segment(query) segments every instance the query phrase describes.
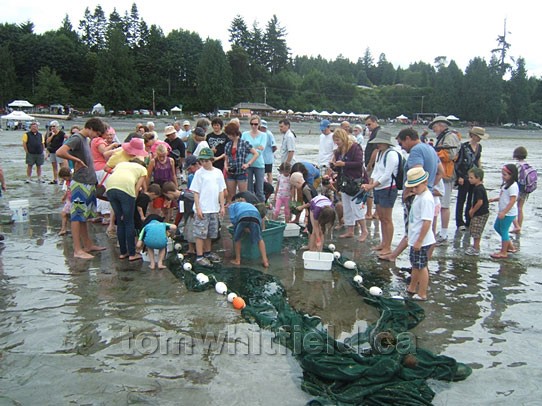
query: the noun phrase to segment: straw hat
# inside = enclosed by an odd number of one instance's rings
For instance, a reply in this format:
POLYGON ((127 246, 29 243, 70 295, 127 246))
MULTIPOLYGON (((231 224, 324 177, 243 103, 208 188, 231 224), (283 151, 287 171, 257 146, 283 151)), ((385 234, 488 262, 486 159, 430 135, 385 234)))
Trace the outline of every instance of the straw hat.
POLYGON ((422 183, 428 179, 429 175, 422 167, 416 167, 409 170, 408 169, 407 176, 407 181, 405 184, 406 187, 413 187, 418 185, 422 183))
POLYGON ((176 133, 176 131, 174 127, 170 125, 167 125, 164 130, 165 136, 176 133))
POLYGON ((485 131, 485 128, 479 127, 472 127, 469 132, 470 135, 474 135, 478 136, 481 140, 485 140, 489 139, 489 133, 488 135, 485 131))

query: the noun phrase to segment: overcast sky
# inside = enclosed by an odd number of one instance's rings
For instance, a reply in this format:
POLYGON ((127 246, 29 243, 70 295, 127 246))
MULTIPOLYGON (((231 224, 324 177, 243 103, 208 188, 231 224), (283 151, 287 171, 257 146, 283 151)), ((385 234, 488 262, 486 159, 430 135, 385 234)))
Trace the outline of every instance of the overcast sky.
MULTIPOLYGON (((263 30, 274 13, 287 32, 286 40, 293 56, 299 55, 320 56, 333 60, 340 54, 354 62, 369 48, 376 63, 381 53, 396 67, 406 68, 410 63, 421 61, 432 64, 436 56, 446 56, 449 61, 453 59, 463 71, 471 59, 478 56, 489 62, 491 50, 497 47, 497 36, 503 34, 505 17, 507 21, 507 40, 511 45, 509 54, 514 57, 524 57, 529 76, 542 77, 542 54, 539 43, 542 36, 542 25, 536 4, 525 0, 481 2, 475 0, 437 1, 416 0, 412 1, 313 1, 279 0, 246 2, 208 1, 187 1, 135 0, 140 16, 149 26, 153 24, 161 27, 165 34, 175 28, 197 32, 203 38, 220 39, 225 50, 229 50, 229 27, 235 15, 241 15, 249 27, 256 21, 263 30)), ((61 0, 24 0, 19 2, 0 0, 0 22, 21 23, 29 20, 34 23, 37 33, 59 28, 64 16, 68 15, 73 26, 77 28, 87 6, 92 12, 99 3, 108 17, 114 6, 120 15, 130 10, 134 0, 99 1, 61 0)))

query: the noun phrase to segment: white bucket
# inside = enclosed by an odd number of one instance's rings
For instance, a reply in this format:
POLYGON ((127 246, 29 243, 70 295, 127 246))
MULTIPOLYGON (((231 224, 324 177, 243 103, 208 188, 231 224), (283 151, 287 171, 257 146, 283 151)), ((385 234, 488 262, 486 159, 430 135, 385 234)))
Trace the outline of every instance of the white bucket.
POLYGON ((29 213, 29 203, 27 199, 17 200, 9 201, 9 207, 12 212, 12 220, 16 222, 27 222, 29 213))

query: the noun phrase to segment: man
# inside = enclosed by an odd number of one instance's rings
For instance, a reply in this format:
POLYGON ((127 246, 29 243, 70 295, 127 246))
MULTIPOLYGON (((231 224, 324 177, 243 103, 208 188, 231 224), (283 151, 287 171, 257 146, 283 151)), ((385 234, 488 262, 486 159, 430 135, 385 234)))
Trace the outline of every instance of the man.
POLYGON ((318 164, 321 170, 321 175, 327 174, 327 169, 329 168, 329 164, 333 157, 333 152, 336 147, 333 141, 333 134, 330 128, 331 122, 325 119, 320 122, 320 129, 321 133, 319 139, 319 147, 318 164))
POLYGON ((435 148, 442 164, 444 169, 443 182, 444 180, 444 193, 441 199, 441 229, 436 237, 436 245, 447 245, 448 232, 448 228, 450 217, 450 206, 454 176, 454 165, 460 145, 460 141, 457 135, 453 132, 449 130, 450 122, 443 116, 437 116, 429 125, 429 129, 433 131, 437 137, 435 144, 435 148))
POLYGON ((91 259, 95 257, 90 252, 105 250, 105 247, 95 245, 90 237, 87 222, 90 218, 95 216, 96 208, 96 187, 97 179, 88 140, 102 135, 108 129, 100 118, 91 118, 85 123, 84 127, 78 134, 74 134, 58 149, 56 154, 61 158, 72 161, 74 165, 74 171, 72 180, 70 184, 71 200, 71 229, 73 238, 74 258, 91 259))
MULTIPOLYGON (((370 130, 370 135, 365 148, 364 153, 364 160, 365 164, 369 177, 370 177, 375 165, 376 158, 378 151, 375 143, 370 142, 375 139, 378 133, 381 128, 378 123, 378 118, 373 115, 369 115, 365 120, 365 126, 370 130)), ((367 206, 367 210, 366 219, 371 220, 369 219, 377 218, 375 213, 373 216, 373 191, 369 191, 366 204, 367 206)))
POLYGON ((49 184, 58 184, 58 169, 59 165, 63 167, 64 161, 56 156, 56 152, 60 147, 64 143, 66 136, 65 132, 59 128, 59 121, 54 120, 49 123, 49 130, 50 132, 46 140, 47 149, 49 153, 49 158, 52 166, 53 174, 53 179, 49 184))
POLYGON ((166 126, 164 130, 165 138, 165 142, 171 147, 171 151, 170 155, 174 160, 177 168, 182 172, 182 164, 184 160, 185 156, 185 146, 183 141, 178 137, 177 132, 174 126, 166 126))
POLYGON ((281 163, 288 163, 292 165, 295 163, 295 150, 296 146, 295 139, 295 134, 291 131, 290 126, 290 121, 287 119, 283 119, 279 121, 279 131, 283 134, 283 138, 281 146, 281 163))
POLYGON ((348 121, 344 120, 343 122, 342 120, 340 127, 344 130, 349 134, 353 133, 352 132, 350 124, 348 121))
POLYGON ((187 143, 190 136, 192 132, 190 122, 187 120, 185 120, 182 125, 182 128, 180 132, 178 132, 178 135, 185 144, 185 148, 187 145, 187 143))
MULTIPOLYGON (((440 165, 439 158, 434 149, 427 144, 422 143, 417 132, 412 128, 405 128, 398 133, 397 140, 401 147, 410 154, 409 155, 406 163, 405 174, 410 169, 420 167, 424 169, 428 174, 428 188, 432 193, 434 185, 438 183, 442 176, 442 165, 440 165)), ((410 188, 405 187, 403 191, 404 221, 408 226, 408 218, 411 204, 415 196, 410 188)), ((391 254, 383 255, 379 255, 380 259, 394 261, 408 245, 408 237, 406 234, 391 254)))
POLYGON ((265 168, 265 173, 269 184, 273 183, 272 167, 275 159, 274 154, 277 148, 276 143, 274 136, 272 132, 268 130, 268 125, 266 120, 260 120, 260 125, 259 130, 262 132, 267 134, 267 142, 265 147, 263 151, 263 156, 265 168))
POLYGON ((356 139, 356 142, 363 148, 361 149, 365 149, 366 145, 364 136, 363 132, 363 128, 360 124, 356 124, 354 127, 353 131, 353 135, 356 139))
POLYGON ((44 136, 38 131, 38 123, 34 121, 30 126, 30 131, 24 133, 22 139, 23 146, 26 155, 27 173, 27 178, 26 183, 30 183, 32 174, 33 166, 36 165, 36 170, 38 179, 38 183, 42 183, 42 166, 44 162, 45 140, 44 136))
POLYGON ((156 131, 155 130, 155 123, 151 121, 148 121, 146 125, 147 129, 148 127, 148 132, 150 132, 154 133, 155 139, 158 140, 158 135, 156 131))

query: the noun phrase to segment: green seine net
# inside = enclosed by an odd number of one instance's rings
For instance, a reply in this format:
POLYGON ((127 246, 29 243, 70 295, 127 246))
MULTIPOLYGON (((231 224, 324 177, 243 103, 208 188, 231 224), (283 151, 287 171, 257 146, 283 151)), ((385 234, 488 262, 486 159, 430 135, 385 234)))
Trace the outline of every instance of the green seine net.
MULTIPOLYGON (((471 368, 449 357, 436 355, 416 346, 415 336, 409 331, 424 319, 424 310, 414 301, 371 295, 367 289, 351 282, 366 304, 374 307, 380 311, 380 318, 362 333, 358 333, 340 342, 328 335, 319 318, 298 312, 289 305, 284 287, 277 278, 250 268, 228 268, 215 265, 213 269, 195 267, 194 271, 183 271, 182 263, 173 255, 168 258, 169 268, 178 279, 183 280, 188 290, 201 291, 214 288, 217 281, 225 282, 230 290, 244 298, 247 305, 241 313, 246 320, 274 332, 276 341, 290 350, 303 369, 302 389, 315 396, 310 405, 345 404, 384 405, 430 405, 435 394, 426 382, 428 378, 446 381, 459 381, 467 378, 472 372, 471 368), (201 285, 196 278, 198 271, 209 275, 209 282, 201 285)), ((342 265, 346 259, 334 260, 333 270, 343 272, 351 281, 355 271, 345 269, 342 265)), ((364 279, 371 277, 362 273, 364 279)))

